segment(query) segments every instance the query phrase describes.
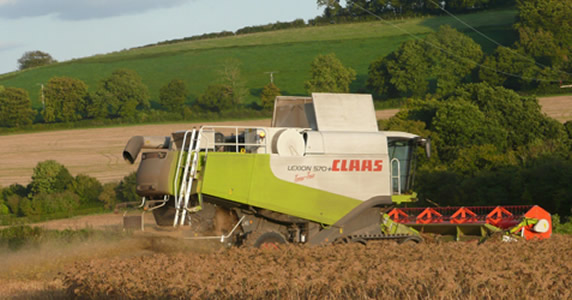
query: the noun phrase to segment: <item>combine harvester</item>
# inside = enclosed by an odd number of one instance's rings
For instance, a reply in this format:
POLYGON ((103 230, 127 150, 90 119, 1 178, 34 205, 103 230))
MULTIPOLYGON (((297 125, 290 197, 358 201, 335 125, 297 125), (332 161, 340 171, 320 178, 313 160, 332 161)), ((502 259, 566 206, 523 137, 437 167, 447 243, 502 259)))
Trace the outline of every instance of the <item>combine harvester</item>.
POLYGON ((538 206, 435 208, 393 208, 398 204, 415 201, 416 196, 412 190, 417 148, 424 147, 426 155, 430 156, 430 143, 427 139, 405 132, 379 131, 371 95, 314 93, 311 97, 276 97, 271 127, 207 126, 173 133, 171 137, 132 137, 126 146, 122 157, 134 164, 141 149, 154 149, 143 154, 137 173, 137 193, 143 197, 140 208, 152 212, 158 225, 189 229, 187 239, 215 239, 235 245, 263 246, 284 243, 302 243, 314 245, 342 242, 365 242, 375 240, 422 241, 421 232, 450 235, 459 240, 472 236, 484 238, 496 232, 504 232, 506 237, 545 238, 551 235, 551 215, 538 206))

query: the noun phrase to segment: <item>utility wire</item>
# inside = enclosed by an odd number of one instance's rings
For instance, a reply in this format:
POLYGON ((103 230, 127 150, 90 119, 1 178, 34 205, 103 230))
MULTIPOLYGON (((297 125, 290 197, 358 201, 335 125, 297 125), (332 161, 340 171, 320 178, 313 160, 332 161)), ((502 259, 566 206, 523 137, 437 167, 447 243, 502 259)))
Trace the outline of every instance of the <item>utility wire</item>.
MULTIPOLYGON (((437 3, 432 0, 428 0, 432 3, 437 6, 441 10, 446 13, 453 18, 464 25, 480 35, 491 42, 498 46, 504 47, 506 48, 513 53, 531 62, 532 62, 538 66, 546 68, 551 68, 541 63, 536 62, 533 58, 523 55, 517 51, 514 50, 508 47, 505 47, 495 40, 491 38, 474 27, 467 23, 462 20, 447 10, 437 3)), ((565 71, 557 70, 557 71, 567 75, 572 75, 572 74, 565 71)))
POLYGON ((511 77, 516 78, 533 81, 534 80, 542 82, 557 83, 561 82, 558 80, 549 80, 538 78, 527 77, 516 74, 511 73, 498 70, 494 68, 486 66, 467 58, 458 55, 448 50, 431 43, 426 40, 419 37, 406 30, 382 18, 378 15, 363 7, 353 2, 353 5, 367 13, 373 16, 386 24, 391 26, 401 31, 417 40, 420 40, 429 45, 448 54, 453 57, 462 60, 470 62, 482 68, 491 70, 497 73, 505 75, 511 77))

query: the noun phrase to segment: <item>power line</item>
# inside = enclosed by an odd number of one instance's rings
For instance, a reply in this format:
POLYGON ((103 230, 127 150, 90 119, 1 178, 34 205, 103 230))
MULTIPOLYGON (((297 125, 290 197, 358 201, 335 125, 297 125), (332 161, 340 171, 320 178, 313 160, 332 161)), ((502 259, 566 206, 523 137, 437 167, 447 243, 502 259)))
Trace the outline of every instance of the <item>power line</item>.
MULTIPOLYGON (((432 0, 428 0, 432 3, 436 5, 440 9, 456 20, 472 30, 491 42, 498 46, 507 48, 508 50, 517 55, 531 62, 532 62, 538 66, 546 68, 550 68, 550 67, 543 64, 537 62, 533 58, 523 55, 520 53, 508 47, 505 47, 495 40, 491 38, 474 27, 467 23, 462 20, 453 14, 437 3, 432 0)), ((567 75, 572 75, 571 73, 568 73, 564 71, 559 70, 555 70, 557 71, 567 75)))
POLYGON ((547 82, 552 83, 559 82, 559 80, 546 80, 544 79, 527 77, 516 74, 511 73, 498 70, 494 68, 486 66, 467 58, 458 55, 448 50, 431 43, 426 40, 421 38, 402 28, 382 18, 378 15, 363 7, 353 2, 353 5, 367 13, 373 16, 386 24, 391 26, 403 32, 417 40, 421 40, 421 41, 458 59, 467 61, 472 63, 482 68, 491 70, 497 73, 516 78, 527 80, 534 80, 542 82, 547 82))

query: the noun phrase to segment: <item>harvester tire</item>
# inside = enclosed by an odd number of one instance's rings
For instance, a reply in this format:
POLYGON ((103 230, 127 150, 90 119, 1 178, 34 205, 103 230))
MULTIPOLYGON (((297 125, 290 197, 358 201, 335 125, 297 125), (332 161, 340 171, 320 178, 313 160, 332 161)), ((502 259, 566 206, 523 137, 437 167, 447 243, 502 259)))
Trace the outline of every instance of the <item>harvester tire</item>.
POLYGON ((152 211, 155 221, 158 226, 173 226, 173 222, 176 211, 176 210, 171 199, 166 205, 157 209, 153 210, 152 211))
POLYGON ((286 244, 286 238, 281 234, 277 232, 273 231, 269 231, 267 232, 253 232, 248 236, 247 241, 247 246, 264 249, 279 249, 281 245, 286 244))
POLYGON ((414 236, 408 236, 408 237, 401 239, 397 242, 400 244, 418 244, 422 242, 422 240, 420 237, 414 236))

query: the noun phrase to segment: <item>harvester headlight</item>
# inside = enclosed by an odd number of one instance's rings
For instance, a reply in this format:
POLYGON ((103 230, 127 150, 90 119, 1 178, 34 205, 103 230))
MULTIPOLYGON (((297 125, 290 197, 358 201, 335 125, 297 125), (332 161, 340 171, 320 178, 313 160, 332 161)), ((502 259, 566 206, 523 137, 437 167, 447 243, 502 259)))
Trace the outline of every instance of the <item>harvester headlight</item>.
POLYGON ((264 139, 266 135, 267 134, 263 131, 262 130, 259 134, 259 138, 262 139, 264 139))
POLYGON ((548 232, 549 228, 549 224, 547 220, 545 219, 541 219, 533 226, 532 230, 538 233, 544 233, 548 232))

